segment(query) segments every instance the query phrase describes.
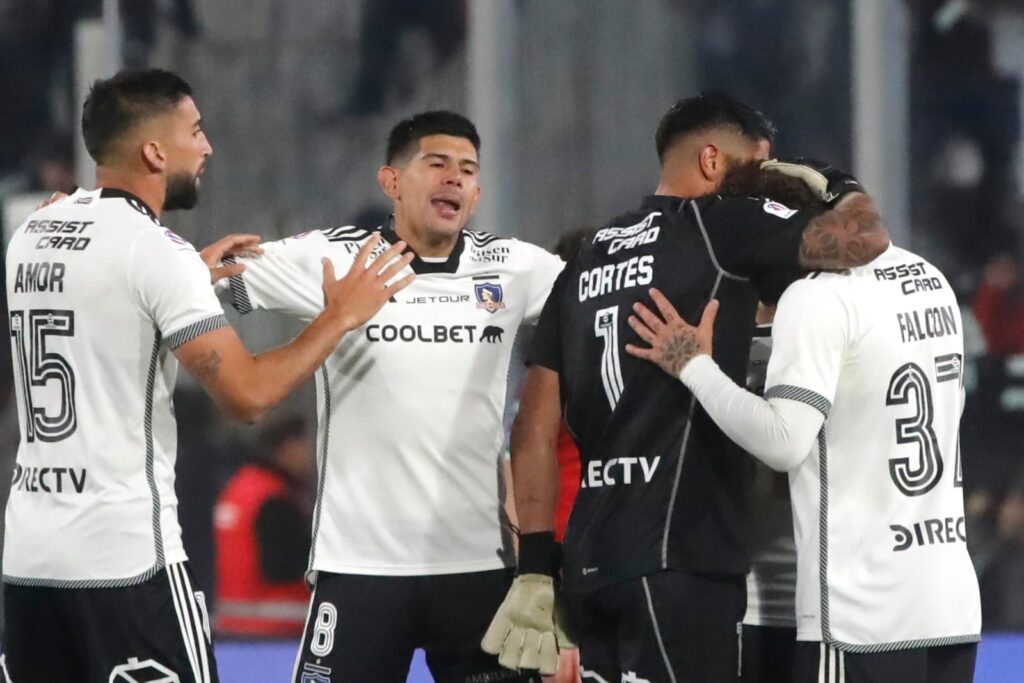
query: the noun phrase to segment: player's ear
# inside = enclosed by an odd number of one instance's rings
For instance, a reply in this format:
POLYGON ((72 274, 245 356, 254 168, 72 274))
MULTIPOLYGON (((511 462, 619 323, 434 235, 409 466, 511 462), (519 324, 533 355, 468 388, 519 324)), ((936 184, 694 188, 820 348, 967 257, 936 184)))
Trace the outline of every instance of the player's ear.
POLYGON ((702 146, 698 153, 698 164, 702 175, 709 181, 714 181, 721 177, 724 172, 724 156, 716 145, 709 143, 702 146))
POLYGON ((400 171, 394 167, 385 165, 380 168, 377 175, 379 184, 386 195, 393 200, 401 199, 398 184, 400 171))
POLYGON ((143 162, 151 172, 156 172, 164 170, 167 161, 165 152, 159 142, 155 140, 148 140, 143 143, 141 147, 141 157, 143 162))

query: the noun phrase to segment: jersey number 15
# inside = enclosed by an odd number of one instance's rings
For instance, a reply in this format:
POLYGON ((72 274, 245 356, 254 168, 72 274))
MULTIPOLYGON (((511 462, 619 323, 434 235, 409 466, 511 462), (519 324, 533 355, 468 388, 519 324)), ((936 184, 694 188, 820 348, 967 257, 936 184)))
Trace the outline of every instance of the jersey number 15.
POLYGON ((74 312, 69 310, 54 310, 39 309, 26 311, 10 310, 10 331, 13 342, 14 365, 20 379, 25 413, 25 440, 32 443, 37 439, 44 442, 56 442, 67 438, 75 432, 77 425, 75 405, 75 375, 65 356, 46 348, 48 336, 74 337, 74 312), (46 402, 57 405, 55 412, 48 412, 46 407, 38 405, 33 396, 33 388, 53 398, 46 402), (57 395, 45 390, 51 381, 56 383, 57 395))

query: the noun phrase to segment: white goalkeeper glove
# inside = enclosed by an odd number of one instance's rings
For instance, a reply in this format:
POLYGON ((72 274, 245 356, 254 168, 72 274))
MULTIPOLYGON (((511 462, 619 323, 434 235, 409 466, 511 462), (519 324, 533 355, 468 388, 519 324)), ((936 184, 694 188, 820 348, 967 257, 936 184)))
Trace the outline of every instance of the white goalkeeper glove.
POLYGON ((772 171, 800 179, 822 201, 831 207, 849 192, 864 192, 863 188, 855 177, 824 162, 808 158, 796 158, 794 159, 774 159, 763 161, 760 166, 762 170, 772 171))
POLYGON ((550 675, 557 673, 559 658, 559 649, 570 649, 575 648, 558 625, 555 612, 555 591, 552 577, 542 574, 524 574, 515 578, 504 600, 495 615, 481 643, 482 649, 489 654, 498 655, 499 664, 510 669, 528 669, 539 670, 541 674, 550 675))

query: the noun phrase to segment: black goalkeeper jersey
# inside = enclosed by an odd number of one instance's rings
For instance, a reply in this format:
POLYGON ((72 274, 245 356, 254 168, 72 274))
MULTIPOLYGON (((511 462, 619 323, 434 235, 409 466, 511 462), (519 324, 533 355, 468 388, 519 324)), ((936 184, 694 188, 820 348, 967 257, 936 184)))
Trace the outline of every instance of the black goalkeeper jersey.
POLYGON ((656 311, 647 289, 658 287, 689 322, 696 323, 710 298, 721 300, 714 336, 714 358, 731 378, 744 384, 758 298, 775 301, 788 279, 784 275, 798 271, 799 243, 810 216, 767 199, 711 196, 695 200, 651 195, 637 209, 617 218, 589 238, 558 278, 542 315, 528 360, 559 372, 564 419, 581 452, 581 486, 567 529, 563 550, 563 582, 568 591, 586 591, 669 568, 704 573, 744 574, 749 567, 744 538, 747 512, 742 453, 716 426, 684 385, 653 364, 628 355, 625 344, 645 345, 627 324, 633 302, 642 301, 656 311))

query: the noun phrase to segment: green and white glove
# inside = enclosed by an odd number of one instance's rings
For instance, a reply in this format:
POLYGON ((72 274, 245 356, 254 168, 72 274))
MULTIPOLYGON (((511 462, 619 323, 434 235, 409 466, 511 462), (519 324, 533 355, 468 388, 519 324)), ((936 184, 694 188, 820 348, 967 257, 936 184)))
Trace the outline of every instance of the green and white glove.
POLYGON ((484 651, 498 656, 499 664, 509 669, 535 669, 546 675, 554 674, 558 669, 559 649, 554 612, 554 585, 552 577, 541 574, 525 574, 515 578, 503 602, 496 613, 481 643, 484 651))
POLYGON ((793 159, 772 159, 761 162, 761 170, 773 171, 799 179, 822 201, 831 207, 844 196, 852 192, 864 192, 863 187, 855 177, 824 162, 808 158, 795 158, 793 159))
POLYGON ((482 650, 490 654, 497 655, 499 663, 506 668, 539 670, 543 675, 551 675, 557 672, 559 660, 559 649, 572 649, 576 647, 565 635, 559 623, 554 576, 558 570, 559 547, 550 531, 525 534, 520 537, 518 574, 493 619, 481 643, 482 650))

